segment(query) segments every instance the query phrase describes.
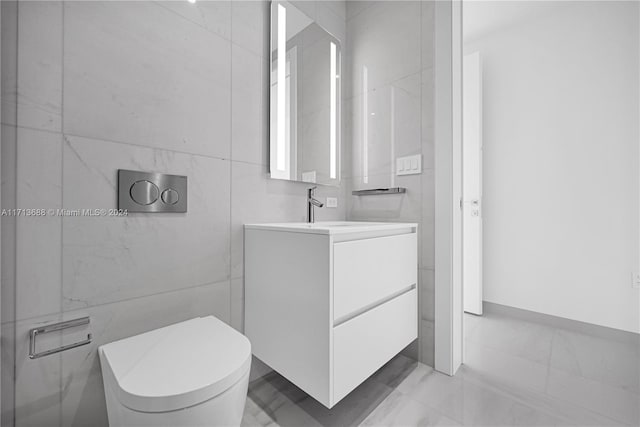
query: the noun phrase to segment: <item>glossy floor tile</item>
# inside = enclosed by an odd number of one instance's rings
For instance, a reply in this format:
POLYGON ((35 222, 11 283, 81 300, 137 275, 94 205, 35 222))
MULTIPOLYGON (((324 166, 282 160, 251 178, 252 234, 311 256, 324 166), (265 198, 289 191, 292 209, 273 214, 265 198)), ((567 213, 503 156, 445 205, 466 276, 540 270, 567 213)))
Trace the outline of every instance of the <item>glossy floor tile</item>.
POLYGON ((524 393, 527 399, 537 398, 536 403, 549 406, 569 425, 640 425, 640 350, 638 340, 622 339, 615 334, 609 339, 590 334, 513 318, 503 314, 487 313, 481 317, 465 315, 465 371, 482 378, 487 382, 505 385, 510 389, 524 393))
POLYGON ((324 407, 277 373, 272 372, 250 384, 243 426, 322 426, 327 427, 358 426, 597 426, 640 425, 638 382, 640 360, 637 345, 604 339, 496 314, 486 314, 482 317, 465 316, 465 363, 454 377, 447 376, 402 355, 394 358, 331 410, 324 407))

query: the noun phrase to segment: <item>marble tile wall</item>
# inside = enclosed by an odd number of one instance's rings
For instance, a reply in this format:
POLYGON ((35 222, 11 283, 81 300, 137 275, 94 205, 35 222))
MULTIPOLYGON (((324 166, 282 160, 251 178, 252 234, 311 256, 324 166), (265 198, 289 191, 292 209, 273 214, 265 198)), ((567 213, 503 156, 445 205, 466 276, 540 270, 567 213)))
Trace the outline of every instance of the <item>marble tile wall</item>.
MULTIPOLYGON (((3 229, 15 230, 15 268, 3 268, 3 294, 16 302, 6 310, 3 306, 3 338, 15 351, 15 425, 20 426, 98 426, 107 424, 97 345, 197 316, 213 314, 242 331, 243 307, 243 224, 248 222, 305 220, 305 185, 268 179, 267 69, 269 4, 265 1, 205 2, 190 4, 185 1, 77 2, 19 2, 11 21, 3 15, 3 55, 10 46, 5 23, 15 24, 17 74, 3 73, 2 137, 11 136, 15 144, 3 146, 2 159, 16 159, 14 175, 3 167, 3 203, 14 192, 15 205, 22 208, 116 208, 116 169, 146 170, 189 175, 189 210, 186 214, 157 215, 131 214, 126 217, 19 217, 13 225, 3 219, 3 229), (91 331, 93 344, 38 360, 28 360, 28 330, 39 324, 90 315, 91 326, 46 338, 51 346, 83 339, 91 331)), ((344 38, 345 2, 304 3, 319 21, 344 38)), ((319 188, 318 197, 339 196, 339 208, 318 210, 319 220, 345 219, 344 188, 319 188)), ((5 407, 13 406, 10 394, 2 390, 5 407)))
MULTIPOLYGON (((0 8, 0 104, 2 125, 0 129, 0 156, 2 180, 0 194, 3 207, 15 207, 15 185, 8 185, 15 183, 16 160, 16 131, 15 126, 4 125, 4 123, 15 123, 17 110, 16 97, 17 41, 17 4, 13 2, 1 2, 0 8)), ((15 332, 14 323, 4 321, 15 317, 15 238, 16 226, 14 217, 2 216, 0 223, 1 245, 0 249, 1 255, 0 318, 1 322, 0 329, 1 346, 0 359, 0 425, 9 425, 13 421, 14 385, 14 364, 15 355, 13 351, 6 351, 7 348, 13 349, 15 332), (12 285, 5 287, 6 282, 12 285), (4 407, 12 409, 5 411, 4 407)))
MULTIPOLYGON (((346 138, 350 143, 351 169, 347 171, 347 190, 398 186, 407 188, 407 194, 369 197, 348 196, 347 219, 415 222, 419 224, 421 238, 419 242, 420 320, 418 357, 421 362, 434 366, 434 201, 435 197, 434 176, 434 111, 433 102, 434 86, 433 57, 434 1, 368 1, 364 2, 347 2, 347 77, 345 84, 347 117, 346 138), (422 154, 423 171, 421 175, 395 176, 395 157, 422 154)), ((416 356, 414 349, 408 353, 416 356)))

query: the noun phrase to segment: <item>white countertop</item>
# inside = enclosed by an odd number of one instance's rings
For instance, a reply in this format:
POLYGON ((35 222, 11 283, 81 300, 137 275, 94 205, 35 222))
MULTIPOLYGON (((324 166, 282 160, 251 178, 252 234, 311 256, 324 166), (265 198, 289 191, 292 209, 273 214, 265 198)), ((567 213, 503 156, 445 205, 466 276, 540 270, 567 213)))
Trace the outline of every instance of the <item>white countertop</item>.
POLYGON ((304 223, 305 222, 295 223, 278 223, 256 224, 245 224, 245 229, 270 230, 317 234, 330 234, 328 235, 351 233, 387 230, 405 229, 411 227, 417 227, 417 223, 397 223, 375 222, 343 221, 328 221, 326 222, 304 223))

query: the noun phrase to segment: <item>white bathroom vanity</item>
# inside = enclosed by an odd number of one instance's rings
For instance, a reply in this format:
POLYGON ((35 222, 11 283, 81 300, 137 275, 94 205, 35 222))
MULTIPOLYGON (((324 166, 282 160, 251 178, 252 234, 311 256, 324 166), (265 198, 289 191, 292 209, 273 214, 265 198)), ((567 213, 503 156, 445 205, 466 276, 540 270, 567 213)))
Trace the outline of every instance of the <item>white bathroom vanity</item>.
POLYGON ((332 407, 417 337, 417 223, 334 222, 313 223, 245 224, 245 333, 252 343, 253 354, 328 408, 332 407))

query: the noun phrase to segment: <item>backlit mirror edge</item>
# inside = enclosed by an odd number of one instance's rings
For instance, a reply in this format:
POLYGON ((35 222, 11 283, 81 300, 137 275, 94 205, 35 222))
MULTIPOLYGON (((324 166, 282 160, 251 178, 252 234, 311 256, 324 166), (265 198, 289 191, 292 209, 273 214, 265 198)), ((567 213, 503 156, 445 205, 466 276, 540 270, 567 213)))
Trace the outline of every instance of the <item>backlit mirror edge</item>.
MULTIPOLYGON (((332 187, 340 187, 342 171, 342 113, 342 79, 343 68, 342 47, 343 41, 312 18, 289 2, 284 0, 272 0, 270 7, 270 34, 268 71, 269 75, 269 119, 269 152, 267 168, 271 179, 283 180, 332 187), (279 94, 274 101, 272 91, 273 66, 276 59, 274 53, 284 47, 280 45, 274 50, 274 43, 276 39, 282 44, 279 40, 285 35, 284 50, 286 51, 286 12, 287 7, 292 7, 315 23, 332 38, 330 63, 330 100, 331 108, 335 109, 335 114, 330 114, 330 148, 329 171, 332 181, 324 182, 307 181, 298 178, 297 172, 292 176, 291 171, 282 173, 291 167, 286 168, 287 154, 284 138, 280 138, 282 131, 286 126, 285 119, 278 121, 275 127, 275 137, 272 116, 274 104, 278 111, 285 111, 285 102, 277 102, 285 89, 284 84, 278 87, 279 94), (281 145, 280 149, 273 150, 273 143, 277 139, 276 143, 281 145), (286 169, 273 168, 280 163, 286 169), (281 21, 285 22, 283 26, 278 25, 281 21)), ((278 80, 284 81, 286 75, 285 56, 277 66, 278 80)))

